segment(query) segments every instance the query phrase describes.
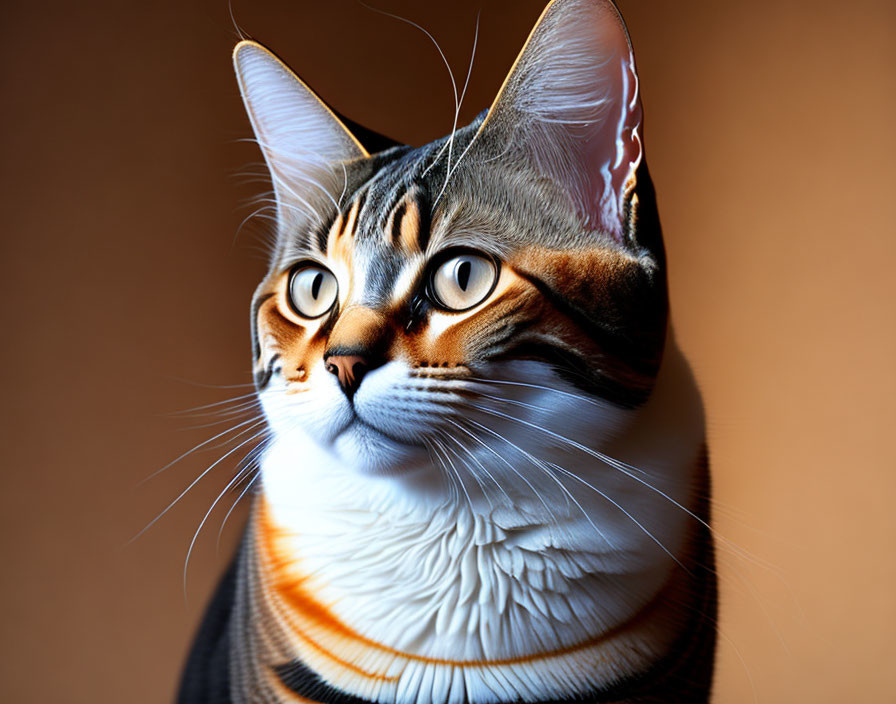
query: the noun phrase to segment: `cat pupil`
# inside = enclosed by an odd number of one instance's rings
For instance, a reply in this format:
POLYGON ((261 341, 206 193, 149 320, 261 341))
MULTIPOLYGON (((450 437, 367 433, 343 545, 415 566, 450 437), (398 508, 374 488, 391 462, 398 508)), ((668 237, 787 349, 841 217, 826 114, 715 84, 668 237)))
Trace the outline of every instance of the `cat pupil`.
POLYGON ((311 291, 312 299, 317 300, 323 280, 323 275, 321 272, 317 272, 312 282, 311 291))
POLYGON ((466 292, 470 277, 472 265, 470 261, 461 261, 457 267, 455 272, 458 284, 461 289, 466 292))

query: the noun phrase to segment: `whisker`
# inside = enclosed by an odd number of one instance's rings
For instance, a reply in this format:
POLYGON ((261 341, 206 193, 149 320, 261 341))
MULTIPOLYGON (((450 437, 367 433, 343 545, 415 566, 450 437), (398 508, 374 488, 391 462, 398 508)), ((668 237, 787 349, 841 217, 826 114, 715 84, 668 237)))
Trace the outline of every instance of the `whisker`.
POLYGON ((442 470, 442 475, 449 479, 451 492, 450 499, 452 503, 459 499, 459 489, 456 482, 456 477, 450 473, 442 457, 442 451, 437 440, 430 438, 427 442, 427 446, 430 452, 431 457, 435 459, 442 470))
POLYGON ((223 411, 214 414, 222 417, 217 420, 195 425, 187 426, 181 430, 185 431, 201 429, 215 426, 231 422, 236 417, 240 417, 259 409, 260 405, 252 404, 238 409, 223 411))
POLYGON ((228 519, 237 506, 261 475, 256 466, 256 471, 250 480, 240 493, 237 498, 232 504, 225 515, 217 535, 216 542, 216 553, 220 551, 220 543, 222 535, 228 519))
MULTIPOLYGON (((186 599, 188 566, 190 558, 201 530, 221 499, 244 475, 251 472, 254 467, 250 464, 239 470, 216 497, 211 506, 205 514, 199 524, 190 543, 185 559, 183 574, 183 583, 184 595, 186 599)), ((238 447, 240 447, 264 435, 268 429, 264 429, 248 439, 238 447)))
MULTIPOLYGON (((267 204, 263 204, 253 211, 248 214, 239 224, 231 241, 231 250, 235 247, 245 225, 252 219, 263 215, 266 211, 270 211, 271 207, 267 204)), ((271 220, 276 220, 272 216, 271 220)))
MULTIPOLYGON (((658 488, 637 476, 627 469, 630 465, 587 447, 577 442, 531 422, 474 404, 470 405, 488 414, 516 422, 540 431, 585 453, 616 469, 662 497, 681 510, 708 530, 715 537, 743 558, 750 560, 776 573, 777 569, 772 565, 766 563, 731 541, 717 531, 705 520, 658 488)), ((636 471, 643 472, 632 467, 636 471)))
MULTIPOLYGON (((405 23, 417 29, 427 36, 436 48, 448 72, 452 87, 455 110, 451 135, 436 154, 432 161, 422 173, 423 178, 433 168, 447 148, 449 153, 448 160, 448 166, 450 171, 450 158, 457 126, 463 94, 459 98, 455 77, 445 54, 432 34, 420 25, 406 18, 371 6, 361 0, 360 4, 370 10, 405 23)), ((463 91, 465 93, 472 69, 479 29, 479 16, 477 16, 476 30, 472 54, 463 91)), ((443 192, 447 181, 447 177, 445 184, 434 202, 437 203, 443 192)))
MULTIPOLYGON (((452 448, 446 447, 467 469, 470 475, 474 478, 487 502, 491 511, 494 506, 483 483, 478 475, 470 466, 466 460, 462 457, 452 448)), ((446 431, 441 431, 441 435, 445 438, 452 441, 462 449, 467 450, 459 441, 446 431)), ((467 456, 472 457, 468 452, 467 456)))
POLYGON ((251 399, 256 397, 256 393, 253 392, 221 401, 202 405, 178 411, 175 411, 168 415, 174 416, 185 415, 190 415, 203 410, 240 402, 243 402, 247 399, 251 399))
POLYGON ((444 456, 458 480, 461 488, 467 500, 471 513, 474 513, 472 501, 460 474, 451 460, 447 453, 447 448, 439 442, 440 449, 444 454, 444 456))
POLYGON ((548 463, 535 457, 515 443, 495 431, 492 431, 497 437, 515 449, 526 457, 535 467, 540 469, 546 473, 554 482, 558 484, 566 497, 567 501, 572 500, 595 531, 607 545, 614 549, 616 548, 603 531, 595 524, 590 516, 567 488, 560 480, 551 473, 546 465, 557 466, 552 463, 548 463))
POLYGON ((233 27, 237 34, 240 40, 244 40, 248 37, 239 26, 235 18, 233 9, 232 0, 228 0, 228 9, 230 17, 233 27))
POLYGON ((448 185, 452 170, 451 165, 451 161, 460 112, 469 82, 477 47, 479 31, 480 15, 477 14, 473 46, 464 86, 459 99, 457 99, 455 90, 456 103, 455 112, 451 134, 448 141, 448 151, 446 165, 446 173, 444 182, 440 191, 434 202, 438 204, 448 185))
MULTIPOLYGON (((553 510, 530 481, 504 458, 500 455, 492 448, 472 433, 468 432, 469 435, 480 444, 491 452, 503 462, 527 485, 533 494, 542 504, 556 526, 560 524, 553 510)), ((466 422, 470 423, 503 441, 509 442, 499 434, 489 428, 467 417, 466 422)))
POLYGON ((669 549, 621 505, 604 492, 587 482, 576 474, 557 465, 550 463, 553 467, 593 490, 620 510, 631 520, 654 542, 670 557, 688 574, 692 574, 669 549))
MULTIPOLYGON (((232 454, 242 447, 256 439, 257 434, 244 441, 229 451, 213 463, 201 473, 179 494, 177 498, 173 501, 159 514, 148 524, 132 538, 128 541, 127 545, 129 545, 139 538, 165 515, 205 476, 215 467, 232 454)), ((264 423, 266 419, 261 419, 258 423, 264 423)))
POLYGON ((492 384, 516 386, 546 391, 559 394, 603 408, 604 404, 586 396, 542 385, 530 383, 502 380, 486 379, 475 377, 465 377, 465 380, 481 383, 492 384))
MULTIPOLYGON (((452 438, 461 448, 465 450, 471 460, 475 462, 491 480, 495 485, 504 495, 508 502, 512 502, 512 500, 505 490, 486 467, 469 451, 469 449, 458 440, 452 436, 452 438)), ((447 421, 462 431, 470 435, 469 431, 468 431, 458 424, 449 418, 446 418, 447 421)))
MULTIPOLYGON (((219 433, 205 441, 195 446, 139 482, 136 486, 138 488, 165 471, 177 463, 218 439, 236 430, 253 422, 264 422, 263 418, 254 417, 237 424, 230 428, 219 433)), ((247 431, 242 431, 237 437, 247 431)))
POLYGON ((177 382, 200 388, 215 389, 228 389, 251 388, 255 387, 255 383, 230 384, 222 385, 202 383, 180 377, 173 377, 166 377, 177 382))
MULTIPOLYGON (((592 454, 605 462, 611 461, 619 464, 633 471, 646 475, 650 474, 644 470, 606 455, 603 453, 589 448, 561 435, 556 435, 557 439, 564 441, 579 449, 592 454)), ((513 399, 508 399, 479 393, 480 397, 534 410, 541 412, 552 413, 553 411, 549 409, 513 399)), ((538 426, 536 426, 545 432, 552 432, 538 426)), ((527 422, 520 419, 515 419, 521 422, 527 422)))

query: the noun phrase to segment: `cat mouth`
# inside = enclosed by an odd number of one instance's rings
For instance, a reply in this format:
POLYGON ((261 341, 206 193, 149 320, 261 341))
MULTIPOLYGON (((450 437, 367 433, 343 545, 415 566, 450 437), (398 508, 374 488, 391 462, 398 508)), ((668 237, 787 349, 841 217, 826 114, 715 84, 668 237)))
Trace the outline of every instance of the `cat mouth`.
POLYGON ((426 445, 420 439, 416 439, 410 436, 399 437, 395 434, 380 427, 362 418, 356 409, 352 408, 352 416, 341 432, 337 435, 336 439, 346 434, 359 429, 367 433, 372 433, 385 439, 392 443, 406 448, 425 449, 426 445))

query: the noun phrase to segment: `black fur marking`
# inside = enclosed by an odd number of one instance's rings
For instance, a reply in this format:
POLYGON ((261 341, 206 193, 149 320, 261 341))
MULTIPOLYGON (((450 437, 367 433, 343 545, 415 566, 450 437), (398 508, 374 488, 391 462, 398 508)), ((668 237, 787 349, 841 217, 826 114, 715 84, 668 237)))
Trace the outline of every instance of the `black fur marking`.
POLYGON ((371 704, 366 700, 346 693, 328 684, 302 662, 296 661, 286 664, 274 666, 272 669, 283 685, 293 692, 302 697, 324 704, 371 704))
POLYGON ((362 217, 362 213, 367 202, 370 191, 369 187, 363 189, 357 197, 357 209, 355 218, 353 224, 354 232, 347 234, 353 235, 358 230, 362 217))
POLYGON ((362 145, 366 149, 368 153, 373 154, 404 145, 400 142, 361 125, 338 112, 334 111, 336 115, 362 145))
POLYGON ((230 625, 236 589, 237 559, 234 560, 221 580, 206 612, 192 647, 181 678, 177 704, 231 704, 229 663, 230 653, 230 625))
POLYGON ((573 305, 541 279, 531 273, 515 270, 517 274, 531 283, 556 310, 569 318, 589 337, 596 343, 607 361, 612 360, 608 365, 633 381, 635 393, 641 392, 646 397, 658 372, 664 346, 667 310, 665 297, 660 298, 657 304, 653 304, 647 298, 656 291, 641 294, 643 298, 639 305, 633 304, 632 309, 626 312, 626 316, 637 321, 639 329, 617 330, 612 324, 597 320, 586 312, 573 305))
POLYGON ((417 195, 417 201, 419 217, 418 238, 418 245, 421 252, 425 252, 429 243, 431 234, 432 214, 432 208, 428 198, 422 192, 417 195))
POLYGON ((400 242, 401 234, 401 226, 406 212, 407 204, 403 201, 394 211, 390 236, 392 244, 395 245, 400 242))
POLYGON ((322 254, 326 254, 328 246, 329 236, 332 227, 333 221, 327 220, 319 227, 314 236, 314 240, 318 250, 322 254))
POLYGON ((490 359, 497 361, 516 359, 528 359, 544 362, 552 366, 560 377, 582 391, 623 408, 635 408, 646 401, 650 392, 650 387, 633 387, 629 384, 616 379, 604 369, 596 368, 592 361, 568 348, 559 347, 553 343, 525 340, 495 355, 490 359))

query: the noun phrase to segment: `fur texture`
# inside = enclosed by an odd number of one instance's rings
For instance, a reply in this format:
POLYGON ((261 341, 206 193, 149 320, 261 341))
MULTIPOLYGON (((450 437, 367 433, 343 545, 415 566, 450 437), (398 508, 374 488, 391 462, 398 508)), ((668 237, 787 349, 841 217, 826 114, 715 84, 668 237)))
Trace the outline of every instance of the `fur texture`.
POLYGON ((708 696, 714 640, 715 586, 705 498, 708 490, 701 404, 687 366, 668 336, 666 271, 655 200, 643 156, 637 74, 626 31, 616 8, 606 0, 554 0, 544 12, 492 107, 467 127, 423 148, 393 147, 372 155, 333 113, 271 53, 253 41, 239 44, 233 56, 244 100, 275 187, 278 239, 268 273, 256 292, 251 314, 256 382, 272 439, 259 464, 263 483, 233 576, 222 586, 226 628, 207 625, 187 672, 181 701, 202 701, 200 692, 226 689, 231 701, 320 701, 392 704, 591 701, 702 701, 708 696), (201 652, 220 654, 224 638, 229 655, 218 680, 201 652))

